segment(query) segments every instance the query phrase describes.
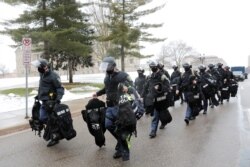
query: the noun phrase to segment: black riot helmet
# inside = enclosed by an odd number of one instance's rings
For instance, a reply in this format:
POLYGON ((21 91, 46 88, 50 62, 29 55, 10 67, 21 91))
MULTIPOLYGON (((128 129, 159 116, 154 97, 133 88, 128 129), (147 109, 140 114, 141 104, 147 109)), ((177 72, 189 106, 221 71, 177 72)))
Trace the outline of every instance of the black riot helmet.
POLYGON ((110 57, 105 57, 100 65, 99 69, 102 71, 106 71, 108 74, 112 74, 113 73, 116 66, 116 63, 114 58, 109 56, 110 57))
POLYGON ((158 63, 158 68, 162 70, 164 67, 165 66, 161 63, 158 63))
POLYGON ((198 70, 199 68, 200 72, 205 72, 206 68, 206 66, 202 64, 203 65, 199 65, 198 70))
POLYGON ((227 70, 229 70, 231 68, 228 66, 223 67, 227 70))
POLYGON ((209 69, 213 69, 215 66, 213 64, 209 64, 208 67, 209 69))
POLYGON ((184 70, 187 71, 191 69, 193 67, 187 63, 184 63, 183 66, 184 70))
POLYGON ((49 68, 49 64, 47 60, 45 59, 40 59, 36 60, 30 63, 33 65, 38 69, 38 72, 43 73, 47 72, 46 71, 46 68, 49 68))
POLYGON ((137 70, 138 73, 140 74, 144 73, 144 69, 142 67, 138 67, 137 70))
POLYGON ((217 63, 217 67, 220 68, 224 65, 221 63, 217 63))
POLYGON ((178 67, 177 65, 173 65, 172 67, 175 71, 176 69, 177 71, 178 67))
POLYGON ((151 61, 149 64, 149 66, 152 72, 156 72, 158 69, 158 65, 155 61, 151 61))

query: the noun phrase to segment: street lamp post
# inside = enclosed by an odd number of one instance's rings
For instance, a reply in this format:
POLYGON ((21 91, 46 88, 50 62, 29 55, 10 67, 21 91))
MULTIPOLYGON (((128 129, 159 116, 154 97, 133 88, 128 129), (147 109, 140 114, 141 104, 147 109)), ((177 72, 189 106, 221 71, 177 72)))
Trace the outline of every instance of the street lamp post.
POLYGON ((205 54, 201 55, 200 54, 199 58, 201 62, 201 64, 204 64, 205 56, 205 54))

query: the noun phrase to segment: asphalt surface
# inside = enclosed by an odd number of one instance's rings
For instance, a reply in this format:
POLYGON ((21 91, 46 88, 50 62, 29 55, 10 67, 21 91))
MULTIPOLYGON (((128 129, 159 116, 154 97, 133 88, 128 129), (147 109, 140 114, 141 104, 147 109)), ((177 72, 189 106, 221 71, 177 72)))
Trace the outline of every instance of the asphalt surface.
POLYGON ((239 167, 250 167, 250 126, 250 112, 249 95, 250 89, 249 80, 240 83, 238 96, 213 109, 210 108, 207 115, 200 114, 189 126, 185 126, 184 117, 186 104, 180 105, 178 100, 175 107, 170 108, 170 113, 172 114, 173 120, 166 128, 157 132, 157 137, 153 139, 149 139, 149 132, 151 117, 145 116, 138 122, 138 138, 132 137, 132 144, 130 160, 125 162, 120 159, 116 160, 112 159, 116 142, 109 132, 105 132, 106 144, 102 149, 95 145, 94 139, 89 133, 86 124, 79 113, 74 115, 74 126, 77 132, 77 136, 73 139, 69 141, 63 140, 57 145, 50 148, 46 147, 47 142, 37 136, 29 129, 6 135, 0 136, 0 166, 3 167, 7 166, 16 167, 24 166, 28 167, 45 166, 62 167, 66 166, 83 167, 117 167, 121 166, 142 167, 239 167))

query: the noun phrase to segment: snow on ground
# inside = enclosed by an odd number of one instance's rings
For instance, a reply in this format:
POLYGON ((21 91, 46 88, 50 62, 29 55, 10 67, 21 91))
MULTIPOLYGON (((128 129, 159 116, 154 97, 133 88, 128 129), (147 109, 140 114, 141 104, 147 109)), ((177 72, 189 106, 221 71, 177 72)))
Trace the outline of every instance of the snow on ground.
MULTIPOLYGON (((0 95, 0 105, 1 107, 0 112, 5 112, 17 110, 25 110, 26 106, 26 99, 27 98, 18 96, 12 93, 8 95, 0 95)), ((63 97, 62 102, 67 101, 85 98, 87 97, 91 97, 93 93, 97 91, 97 89, 89 86, 87 86, 83 88, 75 88, 70 92, 67 90, 65 90, 65 94, 63 97), (85 89, 88 90, 87 93, 77 93, 78 91, 81 92, 85 89)), ((0 79, 0 90, 8 89, 13 88, 25 88, 26 86, 26 81, 25 77, 22 77, 18 78, 6 78, 0 79)), ((74 82, 89 83, 103 83, 103 82, 105 75, 104 73, 100 73, 96 74, 90 74, 74 75, 73 80, 74 82)), ((28 77, 28 87, 38 87, 39 81, 39 77, 28 77)), ((28 97, 28 107, 31 108, 34 102, 34 98, 37 94, 37 92, 32 92, 32 95, 28 97)), ((137 72, 129 72, 129 76, 130 75, 133 82, 138 75, 137 72)), ((62 83, 63 82, 68 82, 67 76, 61 76, 62 83)), ((146 71, 145 74, 148 75, 148 71, 146 71)))
MULTIPOLYGON (((1 107, 0 112, 5 112, 17 110, 25 110, 26 106, 26 99, 27 98, 18 96, 12 93, 11 93, 7 95, 0 95, 0 105, 1 107)), ((75 88, 70 92, 67 90, 65 90, 65 94, 63 97, 62 102, 67 101, 89 97, 91 97, 93 93, 97 91, 99 89, 89 86, 85 86, 87 87, 75 88), (78 91, 81 92, 85 89, 89 91, 86 93, 77 93, 78 91)), ((21 77, 17 78, 6 78, 0 79, 0 90, 8 89, 13 88, 25 88, 26 86, 26 81, 25 77, 21 77)), ((74 82, 89 83, 103 83, 103 82, 105 75, 104 73, 101 73, 97 74, 92 74, 74 75, 73 80, 74 82)), ((28 87, 38 87, 39 79, 39 77, 28 77, 28 87)), ((28 98, 28 108, 31 108, 34 102, 34 98, 37 94, 37 92, 32 92, 30 96, 28 98)), ((133 72, 129 74, 133 80, 136 78, 137 74, 136 72, 133 72)), ((62 83, 63 82, 68 82, 67 76, 61 76, 62 83)))

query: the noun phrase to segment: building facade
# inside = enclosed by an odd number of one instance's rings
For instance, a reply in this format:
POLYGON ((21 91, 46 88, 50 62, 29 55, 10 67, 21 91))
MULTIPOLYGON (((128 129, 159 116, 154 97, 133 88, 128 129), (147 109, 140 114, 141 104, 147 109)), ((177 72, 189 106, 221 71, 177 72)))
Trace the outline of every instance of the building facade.
MULTIPOLYGON (((74 74, 84 74, 101 73, 100 69, 99 71, 99 66, 102 60, 100 60, 93 56, 92 60, 94 64, 94 66, 92 67, 86 67, 82 68, 81 66, 78 66, 76 71, 74 71, 74 74)), ((25 66, 23 63, 23 55, 22 48, 20 47, 16 49, 16 73, 15 71, 17 77, 25 76, 26 71, 25 66)), ((131 57, 126 57, 125 60, 125 68, 126 72, 136 71, 140 63, 140 59, 139 58, 131 57)), ((29 76, 36 76, 38 75, 37 70, 34 66, 30 65, 28 65, 28 70, 29 76)), ((31 57, 31 62, 40 58, 42 54, 42 52, 32 52, 31 57)), ((69 71, 60 69, 59 71, 55 71, 60 75, 67 75, 69 71)), ((118 69, 121 69, 121 61, 120 59, 116 59, 116 62, 118 69)))

